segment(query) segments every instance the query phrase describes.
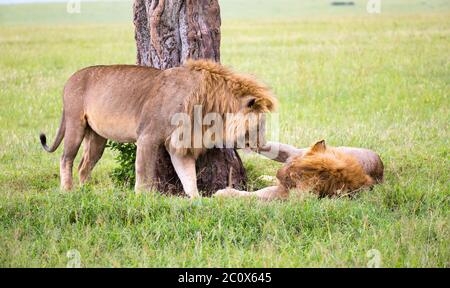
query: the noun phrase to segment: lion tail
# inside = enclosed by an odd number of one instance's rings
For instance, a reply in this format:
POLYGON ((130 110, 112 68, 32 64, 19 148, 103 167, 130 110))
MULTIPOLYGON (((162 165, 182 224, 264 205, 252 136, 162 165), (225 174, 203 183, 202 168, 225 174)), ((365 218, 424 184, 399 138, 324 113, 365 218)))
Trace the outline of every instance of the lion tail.
POLYGON ((40 141, 43 148, 45 150, 50 153, 54 152, 59 146, 61 142, 64 137, 65 131, 65 122, 64 111, 62 117, 61 121, 57 134, 56 138, 52 146, 50 147, 47 146, 47 144, 46 135, 43 133, 40 134, 40 141))

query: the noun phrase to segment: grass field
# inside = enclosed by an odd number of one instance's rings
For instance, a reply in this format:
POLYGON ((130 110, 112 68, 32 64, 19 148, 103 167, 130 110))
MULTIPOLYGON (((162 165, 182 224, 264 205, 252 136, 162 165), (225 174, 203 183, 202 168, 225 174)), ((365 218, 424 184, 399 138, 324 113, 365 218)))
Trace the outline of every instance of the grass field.
MULTIPOLYGON (((224 0, 222 4, 222 62, 240 71, 253 73, 272 86, 280 101, 280 141, 303 148, 323 137, 329 144, 372 148, 381 154, 386 166, 386 182, 356 199, 319 199, 308 197, 281 202, 265 203, 247 199, 203 199, 193 202, 187 199, 150 195, 136 196, 133 191, 114 186, 109 174, 115 165, 111 151, 107 151, 94 171, 92 184, 71 192, 60 192, 58 176, 60 150, 53 154, 44 153, 39 143, 38 133, 45 130, 52 141, 60 120, 62 89, 66 79, 77 69, 94 64, 135 63, 134 37, 129 2, 119 2, 112 8, 106 3, 82 3, 82 14, 66 15, 64 4, 0 6, 0 267, 65 267, 68 262, 67 251, 75 248, 80 254, 82 267, 113 266, 185 267, 189 266, 212 267, 309 267, 313 266, 364 267, 372 259, 366 255, 371 248, 380 251, 382 267, 450 267, 449 226, 449 179, 450 5, 449 1, 382 1, 382 14, 367 15, 364 1, 357 1, 355 7, 330 7, 326 1, 275 1, 247 1, 241 6, 238 1, 224 0)), ((279 165, 256 156, 242 155, 254 187, 262 186, 259 175, 274 175, 279 165)))

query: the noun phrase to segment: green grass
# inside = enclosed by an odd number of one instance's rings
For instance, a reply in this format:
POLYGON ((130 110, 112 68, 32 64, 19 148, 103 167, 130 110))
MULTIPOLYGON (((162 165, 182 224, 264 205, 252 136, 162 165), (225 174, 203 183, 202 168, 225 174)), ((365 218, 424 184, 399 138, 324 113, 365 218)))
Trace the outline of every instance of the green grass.
MULTIPOLYGON (((65 267, 68 261, 67 250, 76 249, 80 252, 82 266, 221 267, 255 267, 366 266, 370 259, 365 255, 370 248, 380 250, 383 267, 450 267, 449 230, 449 173, 450 5, 445 1, 414 1, 392 1, 383 6, 381 15, 368 15, 353 7, 336 13, 313 2, 282 1, 303 9, 299 15, 281 5, 277 11, 266 1, 256 6, 238 6, 236 1, 222 2, 222 62, 239 70, 255 74, 273 87, 280 100, 280 141, 302 147, 324 137, 330 145, 345 145, 371 148, 380 153, 386 165, 386 182, 356 199, 317 199, 313 197, 268 203, 245 199, 203 199, 193 202, 187 199, 150 195, 137 196, 131 191, 115 187, 109 175, 115 165, 112 153, 108 150, 94 171, 92 183, 71 193, 58 190, 59 150, 53 154, 44 153, 37 138, 40 131, 46 131, 52 140, 59 123, 61 108, 61 92, 66 79, 79 68, 93 64, 134 63, 135 51, 132 22, 123 21, 126 8, 112 16, 104 11, 78 21, 58 12, 60 4, 0 6, 0 267, 65 267), (246 19, 244 9, 254 8, 246 19)), ((242 155, 254 188, 262 186, 259 175, 274 175, 280 165, 256 156, 242 155)), ((92 9, 100 3, 83 3, 82 9, 92 9)))

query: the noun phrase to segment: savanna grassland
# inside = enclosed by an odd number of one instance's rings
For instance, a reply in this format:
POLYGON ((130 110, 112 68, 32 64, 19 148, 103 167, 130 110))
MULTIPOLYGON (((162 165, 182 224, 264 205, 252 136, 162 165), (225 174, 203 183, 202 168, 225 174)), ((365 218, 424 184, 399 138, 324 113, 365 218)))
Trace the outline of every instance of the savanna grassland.
MULTIPOLYGON (((75 248, 80 254, 82 267, 110 266, 115 267, 185 267, 189 266, 212 267, 309 267, 313 266, 364 267, 371 259, 366 253, 373 248, 379 250, 382 267, 448 267, 450 263, 449 230, 449 179, 450 3, 446 1, 382 1, 381 14, 371 15, 366 12, 364 0, 351 7, 332 7, 325 1, 251 1, 222 0, 222 62, 240 71, 255 74, 271 86, 279 99, 279 141, 304 148, 317 140, 325 138, 330 145, 366 147, 379 152, 386 166, 385 183, 353 199, 318 199, 310 196, 269 203, 248 199, 203 199, 193 202, 188 199, 162 196, 157 194, 135 195, 133 191, 114 184, 109 175, 116 165, 113 152, 107 151, 95 170, 90 184, 70 192, 59 191, 59 159, 61 148, 54 154, 45 153, 39 144, 38 133, 44 130, 52 141, 60 121, 62 89, 66 80, 75 71, 90 64, 135 63, 135 49, 130 2, 98 3, 82 3, 81 14, 67 14, 63 4, 0 5, 0 267, 65 267, 68 262, 67 251, 75 248)), ((266 184, 260 175, 274 175, 280 165, 255 155, 242 155, 249 174, 251 187, 258 188, 266 184)))

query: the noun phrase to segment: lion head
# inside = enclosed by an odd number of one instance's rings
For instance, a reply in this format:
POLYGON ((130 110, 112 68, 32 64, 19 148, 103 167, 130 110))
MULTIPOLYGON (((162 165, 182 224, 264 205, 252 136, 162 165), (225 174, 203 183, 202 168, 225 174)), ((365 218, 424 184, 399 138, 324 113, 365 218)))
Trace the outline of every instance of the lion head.
POLYGON ((364 172, 363 168, 353 156, 343 153, 331 147, 327 147, 324 140, 314 144, 305 154, 296 157, 288 164, 278 171, 277 177, 281 185, 288 189, 298 189, 304 191, 310 191, 322 197, 327 196, 338 196, 351 194, 363 188, 371 187, 374 183, 374 180, 364 172))
POLYGON ((215 147, 222 148, 244 148, 250 146, 257 146, 265 144, 265 119, 264 114, 275 110, 277 101, 268 87, 249 75, 239 74, 215 62, 207 60, 189 60, 182 67, 200 75, 195 91, 185 101, 185 113, 191 118, 191 131, 192 139, 190 148, 179 149, 180 153, 189 153, 198 155, 206 149, 215 147), (195 141, 195 135, 202 134, 203 141, 195 141), (200 130, 194 129, 200 126, 200 130))

